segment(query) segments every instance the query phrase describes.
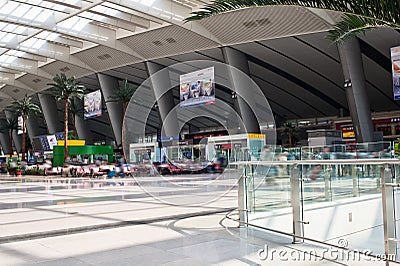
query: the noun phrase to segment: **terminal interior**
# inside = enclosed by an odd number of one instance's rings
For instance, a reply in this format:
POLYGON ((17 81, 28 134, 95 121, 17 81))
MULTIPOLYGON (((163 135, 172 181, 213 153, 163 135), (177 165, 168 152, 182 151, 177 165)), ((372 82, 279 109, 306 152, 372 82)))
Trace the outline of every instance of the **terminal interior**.
POLYGON ((61 0, 6 0, 0 4, 0 265, 111 265, 243 265, 279 265, 284 264, 317 265, 394 265, 400 263, 399 231, 400 137, 399 70, 395 71, 400 53, 400 30, 388 28, 370 30, 342 44, 334 43, 325 37, 342 15, 338 12, 291 6, 259 6, 216 15, 197 21, 184 22, 186 17, 212 1, 188 0, 74 0, 69 2, 61 0), (72 77, 85 89, 80 98, 69 97, 69 112, 65 111, 66 101, 55 99, 53 81, 57 74, 72 77), (19 114, 14 103, 27 98, 41 110, 37 113, 19 114), (124 88, 133 90, 127 99, 113 100, 124 88))

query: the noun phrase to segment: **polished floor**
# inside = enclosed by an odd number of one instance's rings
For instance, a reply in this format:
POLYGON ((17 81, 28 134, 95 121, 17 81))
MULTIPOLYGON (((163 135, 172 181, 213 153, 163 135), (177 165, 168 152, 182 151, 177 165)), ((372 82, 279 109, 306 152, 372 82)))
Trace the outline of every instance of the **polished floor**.
POLYGON ((224 216, 237 207, 237 195, 236 176, 228 174, 224 176, 211 175, 157 177, 129 178, 110 180, 96 180, 85 178, 33 177, 15 178, 4 176, 0 177, 0 265, 194 265, 368 265, 385 265, 381 262, 371 261, 367 258, 348 259, 325 254, 326 247, 302 243, 293 245, 290 238, 250 228, 239 228, 235 222, 224 216), (311 255, 297 260, 309 251, 313 251, 311 255), (287 257, 289 253, 294 257, 287 257))

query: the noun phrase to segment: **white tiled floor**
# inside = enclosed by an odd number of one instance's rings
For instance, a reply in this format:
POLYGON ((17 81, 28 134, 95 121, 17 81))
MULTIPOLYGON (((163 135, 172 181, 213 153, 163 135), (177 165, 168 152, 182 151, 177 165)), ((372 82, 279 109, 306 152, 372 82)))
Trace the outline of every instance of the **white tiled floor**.
POLYGON ((153 191, 165 193, 161 197, 164 203, 147 195, 136 186, 115 186, 75 188, 65 188, 61 186, 60 189, 24 191, 24 188, 46 186, 48 182, 32 182, 29 187, 26 183, 0 183, 0 207, 0 243, 0 265, 194 265, 363 265, 367 265, 367 261, 335 261, 315 259, 298 262, 277 259, 263 261, 258 255, 258 251, 267 245, 271 249, 289 251, 317 249, 320 254, 324 248, 304 244, 292 245, 291 239, 250 228, 238 228, 236 223, 225 218, 226 210, 237 206, 237 193, 235 189, 229 191, 219 181, 207 184, 209 191, 187 193, 188 187, 181 190, 155 186, 153 191), (166 204, 165 201, 188 203, 194 200, 214 198, 215 193, 225 195, 216 197, 214 201, 195 206, 166 204), (45 231, 47 237, 21 241, 11 239, 5 237, 36 233, 45 231), (137 222, 131 225, 121 224, 111 229, 92 230, 96 227, 127 221, 137 222), (92 231, 69 234, 67 230, 75 229, 83 226, 91 227, 92 231), (62 236, 53 236, 57 230, 65 230, 62 236), (189 214, 195 217, 182 217, 189 214))

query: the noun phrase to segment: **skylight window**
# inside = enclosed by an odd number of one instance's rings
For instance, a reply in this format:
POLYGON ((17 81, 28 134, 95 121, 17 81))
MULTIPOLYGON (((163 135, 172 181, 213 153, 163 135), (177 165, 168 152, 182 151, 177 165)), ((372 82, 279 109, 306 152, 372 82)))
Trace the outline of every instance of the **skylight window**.
POLYGON ((46 40, 39 39, 35 38, 31 38, 25 41, 20 44, 22 48, 23 47, 26 48, 31 51, 39 50, 46 42, 46 40))
POLYGON ((37 18, 36 20, 43 23, 44 22, 50 18, 54 13, 55 12, 46 9, 44 10, 43 10, 37 18))
POLYGON ((11 41, 16 35, 11 33, 0 32, 0 43, 7 43, 11 41))
POLYGON ((17 25, 12 24, 8 24, 3 30, 7 32, 13 32, 17 27, 17 25))
POLYGON ((22 4, 20 4, 14 11, 9 15, 14 16, 18 18, 24 17, 24 16, 31 8, 31 6, 22 4))
POLYGON ((72 17, 58 24, 59 27, 75 31, 80 31, 90 22, 88 19, 76 17, 72 17))
POLYGON ((41 8, 33 7, 29 12, 24 15, 25 20, 26 19, 35 20, 37 16, 41 13, 42 9, 41 8))
POLYGON ((8 15, 14 11, 18 6, 19 4, 15 2, 9 2, 11 1, 7 2, 6 3, 6 4, 1 7, 0 10, 0 14, 3 14, 8 15))
POLYGON ((106 14, 113 16, 115 16, 121 13, 117 10, 103 6, 99 5, 100 6, 96 6, 92 8, 93 11, 106 14))
POLYGON ((40 33, 36 36, 36 38, 45 40, 54 41, 58 36, 59 38, 59 34, 51 32, 45 31, 44 31, 40 33))
POLYGON ((23 26, 17 26, 19 27, 15 28, 13 32, 20 35, 25 34, 26 34, 27 28, 23 26))
POLYGON ((141 4, 148 6, 152 6, 155 1, 156 0, 141 0, 140 3, 141 4))

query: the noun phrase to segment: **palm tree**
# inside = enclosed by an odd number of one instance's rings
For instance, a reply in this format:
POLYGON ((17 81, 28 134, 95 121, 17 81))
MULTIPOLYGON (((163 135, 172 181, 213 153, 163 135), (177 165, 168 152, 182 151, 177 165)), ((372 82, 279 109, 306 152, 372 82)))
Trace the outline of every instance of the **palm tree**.
POLYGON ((396 0, 344 0, 340 1, 336 0, 306 0, 302 1, 294 0, 215 0, 198 11, 192 12, 192 16, 186 18, 186 21, 191 21, 200 20, 218 14, 234 10, 251 7, 264 6, 275 6, 279 5, 292 6, 297 6, 343 12, 341 21, 335 24, 333 29, 329 33, 327 37, 335 42, 340 43, 359 34, 375 28, 389 28, 400 29, 400 1, 396 0))
MULTIPOLYGON (((107 103, 108 102, 115 102, 122 103, 123 107, 123 111, 122 116, 124 118, 128 104, 130 101, 133 95, 138 87, 132 84, 128 83, 128 81, 126 77, 122 84, 119 88, 115 93, 114 95, 108 97, 107 103)), ((127 128, 123 126, 122 131, 124 132, 122 133, 124 136, 124 133, 126 129, 127 128)), ((122 140, 122 147, 124 147, 124 140, 122 140)), ((122 157, 124 157, 123 151, 122 153, 122 157)))
POLYGON ((294 126, 292 122, 285 122, 283 126, 283 133, 287 134, 288 138, 288 142, 289 148, 292 148, 295 143, 296 139, 297 130, 295 126, 294 126))
POLYGON ((66 161, 68 156, 68 144, 67 146, 68 138, 68 123, 69 103, 71 98, 74 97, 82 99, 84 95, 84 86, 80 85, 78 81, 76 81, 74 77, 68 77, 63 73, 59 74, 61 75, 57 74, 53 79, 54 83, 48 84, 52 86, 52 91, 57 101, 63 100, 65 104, 64 127, 64 161, 66 161))
POLYGON ((29 116, 27 115, 40 113, 41 111, 39 106, 33 102, 32 97, 25 95, 23 98, 17 101, 13 104, 13 107, 19 115, 21 115, 23 120, 22 129, 22 157, 22 161, 25 161, 26 140, 26 121, 28 117, 29 116))
POLYGON ((127 79, 125 79, 122 84, 119 88, 115 93, 115 95, 108 97, 107 103, 108 102, 115 102, 122 103, 123 105, 123 117, 124 117, 126 112, 127 106, 137 88, 137 86, 128 83, 127 79))
POLYGON ((14 116, 9 119, 6 119, 0 120, 0 132, 5 133, 7 132, 9 134, 10 148, 9 146, 10 152, 10 157, 13 153, 13 134, 14 130, 16 130, 20 129, 18 125, 18 116, 14 116))
POLYGON ((69 100, 69 115, 70 115, 73 128, 73 135, 76 137, 78 137, 76 127, 76 122, 75 117, 78 116, 83 116, 84 112, 83 103, 82 105, 82 100, 76 97, 71 97, 69 100))

